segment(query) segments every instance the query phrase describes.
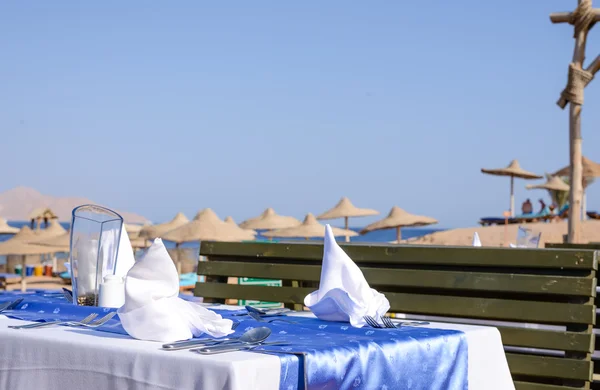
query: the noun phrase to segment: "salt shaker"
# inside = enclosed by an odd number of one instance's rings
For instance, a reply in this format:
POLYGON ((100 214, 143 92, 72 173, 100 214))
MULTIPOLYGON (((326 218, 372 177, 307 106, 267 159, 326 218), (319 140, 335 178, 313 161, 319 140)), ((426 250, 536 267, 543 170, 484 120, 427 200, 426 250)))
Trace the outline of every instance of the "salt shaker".
POLYGON ((99 291, 98 306, 110 308, 119 308, 123 305, 125 300, 124 283, 122 277, 115 275, 106 275, 103 282, 99 287, 99 291))

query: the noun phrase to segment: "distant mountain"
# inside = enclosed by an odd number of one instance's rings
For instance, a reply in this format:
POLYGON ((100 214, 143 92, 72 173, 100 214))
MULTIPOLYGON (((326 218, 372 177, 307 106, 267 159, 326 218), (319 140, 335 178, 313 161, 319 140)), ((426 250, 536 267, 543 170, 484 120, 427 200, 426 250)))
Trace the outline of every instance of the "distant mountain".
MULTIPOLYGON (((10 220, 17 221, 25 221, 31 211, 37 208, 48 207, 59 217, 59 221, 70 222, 72 210, 79 205, 88 204, 98 204, 86 198, 72 197, 55 197, 42 194, 33 188, 23 187, 17 187, 10 190, 0 193, 0 217, 10 220)), ((145 217, 135 214, 127 212, 116 211, 124 218, 125 222, 142 224, 148 221, 145 217)))

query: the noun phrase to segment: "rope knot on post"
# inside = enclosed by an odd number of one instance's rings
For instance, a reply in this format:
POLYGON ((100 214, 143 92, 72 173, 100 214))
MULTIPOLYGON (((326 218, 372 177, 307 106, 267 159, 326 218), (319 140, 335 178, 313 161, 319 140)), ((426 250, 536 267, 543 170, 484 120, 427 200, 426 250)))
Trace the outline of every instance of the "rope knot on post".
POLYGON ((564 99, 572 104, 582 105, 584 101, 584 88, 595 76, 590 72, 579 68, 573 63, 569 64, 568 80, 566 88, 563 90, 561 95, 564 99))
POLYGON ((576 39, 581 31, 589 31, 594 26, 595 22, 595 14, 592 7, 592 0, 582 0, 575 10, 571 15, 569 23, 574 26, 575 33, 573 34, 576 39))

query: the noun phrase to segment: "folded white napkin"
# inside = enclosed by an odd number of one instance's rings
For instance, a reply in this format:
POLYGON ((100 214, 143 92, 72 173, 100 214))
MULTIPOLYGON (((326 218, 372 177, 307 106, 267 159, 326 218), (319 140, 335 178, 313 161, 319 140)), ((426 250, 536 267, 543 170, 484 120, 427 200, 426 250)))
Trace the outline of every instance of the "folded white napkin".
POLYGON ((148 250, 135 264, 129 271, 125 280, 125 304, 117 311, 123 327, 130 336, 138 339, 165 342, 183 340, 206 333, 214 337, 220 337, 233 333, 231 320, 223 318, 214 312, 198 305, 179 298, 179 278, 174 264, 163 244, 161 239, 155 239, 152 245, 148 250))
MULTIPOLYGON (((122 227, 119 238, 119 229, 112 229, 103 232, 101 250, 100 254, 103 264, 107 265, 113 260, 109 258, 114 252, 118 243, 118 252, 116 260, 115 275, 124 278, 135 263, 134 253, 127 233, 124 227, 122 227)), ((78 274, 83 276, 78 277, 78 292, 83 295, 95 291, 96 285, 96 263, 98 255, 98 240, 94 239, 88 240, 78 239, 75 245, 79 258, 78 265, 78 274)), ((102 274, 102 279, 107 275, 102 274)))
POLYGON ((132 246, 127 232, 124 224, 121 229, 121 233, 119 243, 119 249, 115 271, 115 275, 125 278, 128 272, 133 266, 135 263, 135 258, 132 246))
POLYGON ((330 226, 326 224, 326 229, 324 241, 324 251, 319 289, 305 297, 304 304, 320 319, 328 321, 335 321, 348 322, 355 327, 361 327, 365 325, 363 316, 368 315, 376 318, 385 315, 391 306, 386 297, 369 286, 361 270, 339 246, 336 242, 330 226))
POLYGON ((475 232, 473 237, 473 241, 472 246, 477 247, 481 247, 482 245, 479 236, 477 232, 475 232))

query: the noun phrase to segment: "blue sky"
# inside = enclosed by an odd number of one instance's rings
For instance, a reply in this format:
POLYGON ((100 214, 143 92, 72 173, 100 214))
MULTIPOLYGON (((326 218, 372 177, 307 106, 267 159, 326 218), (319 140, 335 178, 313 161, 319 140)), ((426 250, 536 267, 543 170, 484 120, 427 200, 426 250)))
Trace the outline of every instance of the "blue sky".
MULTIPOLYGON (((222 218, 230 214, 238 221, 257 214, 270 205, 280 213, 301 217, 307 212, 320 213, 346 195, 358 206, 376 208, 384 214, 394 205, 439 219, 441 227, 470 226, 482 215, 499 215, 508 205, 508 179, 480 174, 480 167, 500 168, 516 157, 525 169, 541 173, 555 171, 568 163, 568 113, 554 105, 564 84, 573 46, 571 26, 550 24, 549 13, 573 9, 577 1, 412 1, 350 2, 346 1, 254 2, 43 1, 3 2, 0 6, 0 104, 0 145, 3 163, 0 192, 22 184, 56 196, 84 196, 117 209, 137 212, 157 222, 171 218, 180 209, 190 216, 203 207, 212 207, 222 218)), ((600 81, 594 81, 586 91, 583 121, 584 155, 599 162, 600 124, 600 81)), ((547 197, 544 191, 526 191, 524 181, 516 181, 516 199, 547 197)), ((590 31, 588 61, 600 53, 600 28, 590 31)), ((600 208, 598 182, 588 190, 589 209, 600 208)))

